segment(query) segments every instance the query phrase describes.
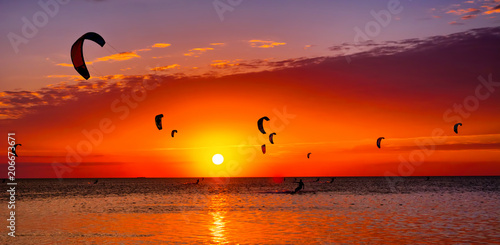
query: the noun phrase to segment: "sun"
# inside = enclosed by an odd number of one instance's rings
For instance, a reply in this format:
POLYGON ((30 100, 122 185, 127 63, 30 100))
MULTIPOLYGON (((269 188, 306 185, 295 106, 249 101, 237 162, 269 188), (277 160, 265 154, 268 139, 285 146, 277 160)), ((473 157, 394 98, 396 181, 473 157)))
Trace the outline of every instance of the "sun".
POLYGON ((216 165, 220 165, 222 162, 223 164, 224 158, 221 154, 215 154, 212 158, 213 163, 216 165))

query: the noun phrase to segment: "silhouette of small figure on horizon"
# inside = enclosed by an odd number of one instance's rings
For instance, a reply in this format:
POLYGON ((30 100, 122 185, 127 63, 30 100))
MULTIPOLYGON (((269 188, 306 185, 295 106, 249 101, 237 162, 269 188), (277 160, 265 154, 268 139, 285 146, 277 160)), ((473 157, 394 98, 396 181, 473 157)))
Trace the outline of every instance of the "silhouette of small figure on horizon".
POLYGON ((196 184, 199 184, 200 179, 197 179, 196 184))
POLYGON ((296 193, 302 189, 304 189, 304 182, 303 184, 302 180, 301 178, 299 182, 295 182, 299 184, 299 185, 295 190, 295 191, 291 193, 296 193))
POLYGON ((95 184, 99 183, 98 182, 98 179, 96 179, 94 183, 95 184))
POLYGON ((331 181, 329 182, 332 183, 333 183, 335 179, 335 177, 332 177, 331 181))

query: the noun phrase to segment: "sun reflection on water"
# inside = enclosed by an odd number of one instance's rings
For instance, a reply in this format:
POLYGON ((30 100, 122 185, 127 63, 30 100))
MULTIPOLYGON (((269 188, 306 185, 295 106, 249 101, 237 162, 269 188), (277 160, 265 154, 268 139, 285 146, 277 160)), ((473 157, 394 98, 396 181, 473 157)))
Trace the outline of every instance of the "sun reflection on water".
POLYGON ((209 227, 211 234, 212 242, 218 244, 223 243, 227 243, 226 232, 226 223, 225 219, 227 203, 227 198, 225 194, 218 194, 213 196, 212 196, 209 209, 209 212, 212 217, 213 221, 212 225, 209 227))

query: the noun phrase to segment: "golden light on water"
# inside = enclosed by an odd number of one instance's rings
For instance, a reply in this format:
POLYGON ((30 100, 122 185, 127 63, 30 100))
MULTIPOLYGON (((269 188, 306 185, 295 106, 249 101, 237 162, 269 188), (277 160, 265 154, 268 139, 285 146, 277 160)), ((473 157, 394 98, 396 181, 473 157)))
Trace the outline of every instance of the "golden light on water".
POLYGON ((225 216, 227 211, 226 210, 227 203, 226 202, 226 197, 223 193, 218 195, 212 196, 211 203, 209 208, 210 212, 209 212, 213 219, 212 225, 208 228, 211 232, 212 242, 216 244, 227 243, 226 232, 226 225, 225 216))

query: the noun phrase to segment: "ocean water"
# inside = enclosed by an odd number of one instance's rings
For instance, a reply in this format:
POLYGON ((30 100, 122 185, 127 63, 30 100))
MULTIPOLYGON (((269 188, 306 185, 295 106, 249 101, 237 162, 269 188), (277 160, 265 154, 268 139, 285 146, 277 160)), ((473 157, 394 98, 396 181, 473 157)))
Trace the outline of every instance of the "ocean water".
MULTIPOLYGON (((297 186, 293 177, 281 178, 256 178, 200 179, 199 184, 194 184, 197 179, 100 179, 94 184, 95 179, 44 179, 18 180, 16 207, 16 238, 8 237, 6 227, 0 239, 0 244, 335 244, 340 243, 399 244, 500 243, 500 177, 432 177, 428 180, 424 177, 410 177, 395 183, 384 178, 337 178, 330 184, 330 178, 301 178, 305 183, 305 190, 296 194, 286 193, 297 186)), ((4 218, 8 218, 7 197, 4 193, 0 210, 4 218)))

